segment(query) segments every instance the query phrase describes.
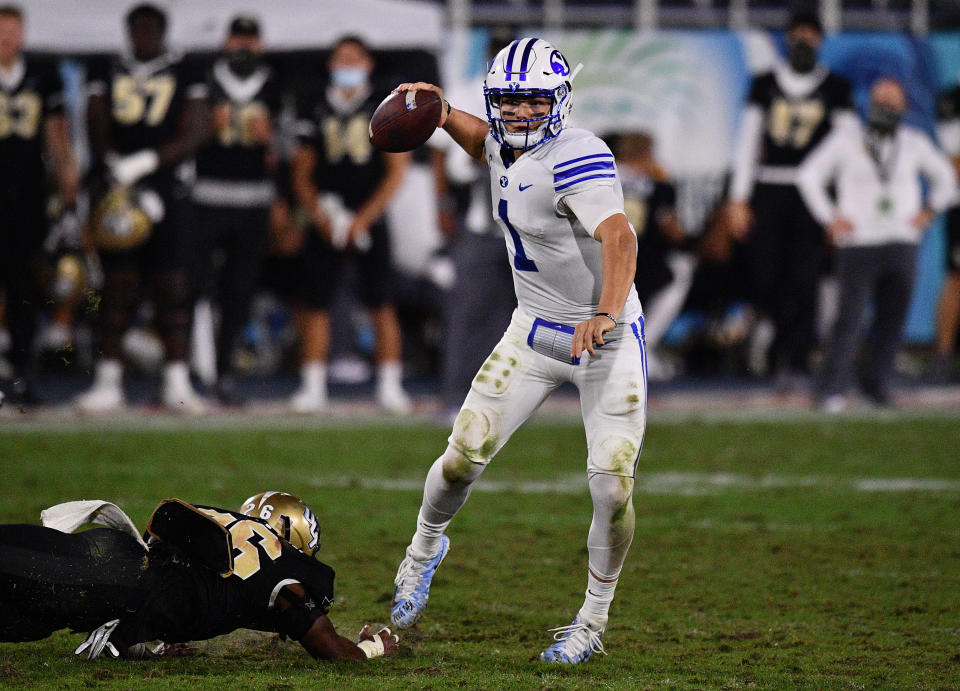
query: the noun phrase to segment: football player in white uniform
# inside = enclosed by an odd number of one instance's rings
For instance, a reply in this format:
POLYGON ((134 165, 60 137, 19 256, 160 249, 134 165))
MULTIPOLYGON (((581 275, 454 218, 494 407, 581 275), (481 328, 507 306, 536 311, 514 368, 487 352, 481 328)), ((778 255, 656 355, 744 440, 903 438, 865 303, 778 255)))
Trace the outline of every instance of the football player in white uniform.
MULTIPOLYGON (((398 571, 391 619, 398 628, 411 627, 425 611, 431 579, 450 546, 444 530, 467 499, 471 486, 500 448, 558 386, 571 381, 579 390, 588 448, 587 475, 594 508, 588 539, 589 569, 585 602, 570 625, 556 629, 555 642, 540 654, 543 661, 576 664, 603 650, 602 639, 614 590, 634 532, 633 484, 645 428, 646 376, 642 311, 633 283, 638 241, 623 212, 623 194, 609 147, 589 131, 566 127, 575 72, 561 53, 543 39, 525 38, 510 43, 493 59, 483 87, 487 105, 487 122, 443 103, 440 125, 472 156, 487 163, 490 170, 494 218, 503 230, 518 302, 509 327, 476 376, 453 426, 447 447, 428 472, 415 534, 398 571)), ((402 84, 396 90, 427 89, 442 94, 438 86, 422 83, 402 84)))

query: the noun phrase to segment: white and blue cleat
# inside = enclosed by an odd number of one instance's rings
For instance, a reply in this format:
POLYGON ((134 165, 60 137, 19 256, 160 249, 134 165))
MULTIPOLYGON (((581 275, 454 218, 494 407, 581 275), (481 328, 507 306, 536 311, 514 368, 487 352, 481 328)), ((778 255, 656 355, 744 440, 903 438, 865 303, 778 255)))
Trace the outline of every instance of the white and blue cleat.
POLYGON ((449 551, 450 540, 446 535, 442 535, 439 552, 425 563, 412 558, 408 548, 407 555, 400 565, 395 581, 396 587, 391 612, 391 623, 399 629, 405 629, 414 625, 422 615, 427 605, 430 586, 436 570, 449 551))
POLYGON ((596 631, 581 621, 578 614, 571 625, 550 629, 554 634, 555 643, 541 653, 540 660, 545 662, 573 665, 588 661, 595 651, 607 655, 602 644, 603 629, 596 631))

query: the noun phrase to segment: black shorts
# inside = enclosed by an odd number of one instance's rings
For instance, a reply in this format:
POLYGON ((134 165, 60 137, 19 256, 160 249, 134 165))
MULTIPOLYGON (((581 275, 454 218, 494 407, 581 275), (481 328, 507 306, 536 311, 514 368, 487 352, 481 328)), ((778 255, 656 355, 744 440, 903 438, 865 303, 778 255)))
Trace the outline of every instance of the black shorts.
POLYGON ((146 598, 147 591, 142 582, 146 569, 146 552, 136 539, 126 533, 108 528, 95 529, 76 534, 68 534, 36 525, 0 524, 0 641, 22 641, 39 640, 62 628, 86 632, 138 608, 146 598))
POLYGON ((945 250, 946 260, 946 268, 948 272, 960 273, 960 206, 956 206, 948 210, 945 221, 946 235, 946 246, 945 250))
POLYGON ((310 308, 326 310, 330 307, 342 279, 347 261, 353 261, 356 267, 357 285, 349 287, 355 291, 363 305, 369 309, 391 304, 392 269, 389 234, 383 221, 370 226, 371 248, 366 252, 348 252, 336 250, 326 242, 312 229, 308 229, 303 247, 296 259, 296 274, 293 296, 310 308))

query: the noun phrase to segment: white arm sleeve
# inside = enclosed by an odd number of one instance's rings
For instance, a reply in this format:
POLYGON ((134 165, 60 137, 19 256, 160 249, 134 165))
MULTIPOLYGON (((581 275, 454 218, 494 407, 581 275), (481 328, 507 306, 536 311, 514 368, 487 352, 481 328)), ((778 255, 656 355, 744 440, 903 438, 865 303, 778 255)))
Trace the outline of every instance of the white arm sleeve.
POLYGON ((797 186, 810 212, 822 226, 828 226, 836 214, 836 209, 826 192, 827 183, 834 177, 842 151, 843 144, 846 139, 842 130, 834 130, 815 150, 810 153, 798 171, 797 186))
POLYGON ((623 201, 613 186, 604 185, 567 195, 562 198, 558 207, 561 212, 565 209, 577 217, 589 234, 594 235, 597 228, 603 221, 615 214, 624 214, 623 201))
POLYGON ((749 105, 745 109, 733 156, 733 172, 729 196, 732 201, 747 201, 751 195, 756 174, 757 162, 762 131, 764 114, 759 106, 749 105))

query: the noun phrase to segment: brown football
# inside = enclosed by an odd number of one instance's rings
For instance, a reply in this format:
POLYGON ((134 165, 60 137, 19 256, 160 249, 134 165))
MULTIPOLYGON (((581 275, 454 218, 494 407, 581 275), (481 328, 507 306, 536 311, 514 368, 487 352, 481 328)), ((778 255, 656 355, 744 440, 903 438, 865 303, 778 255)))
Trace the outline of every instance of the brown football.
POLYGON ((441 99, 435 92, 422 90, 390 93, 378 106, 369 123, 369 138, 374 147, 384 152, 403 152, 410 151, 422 145, 431 135, 439 123, 442 105, 441 99))

